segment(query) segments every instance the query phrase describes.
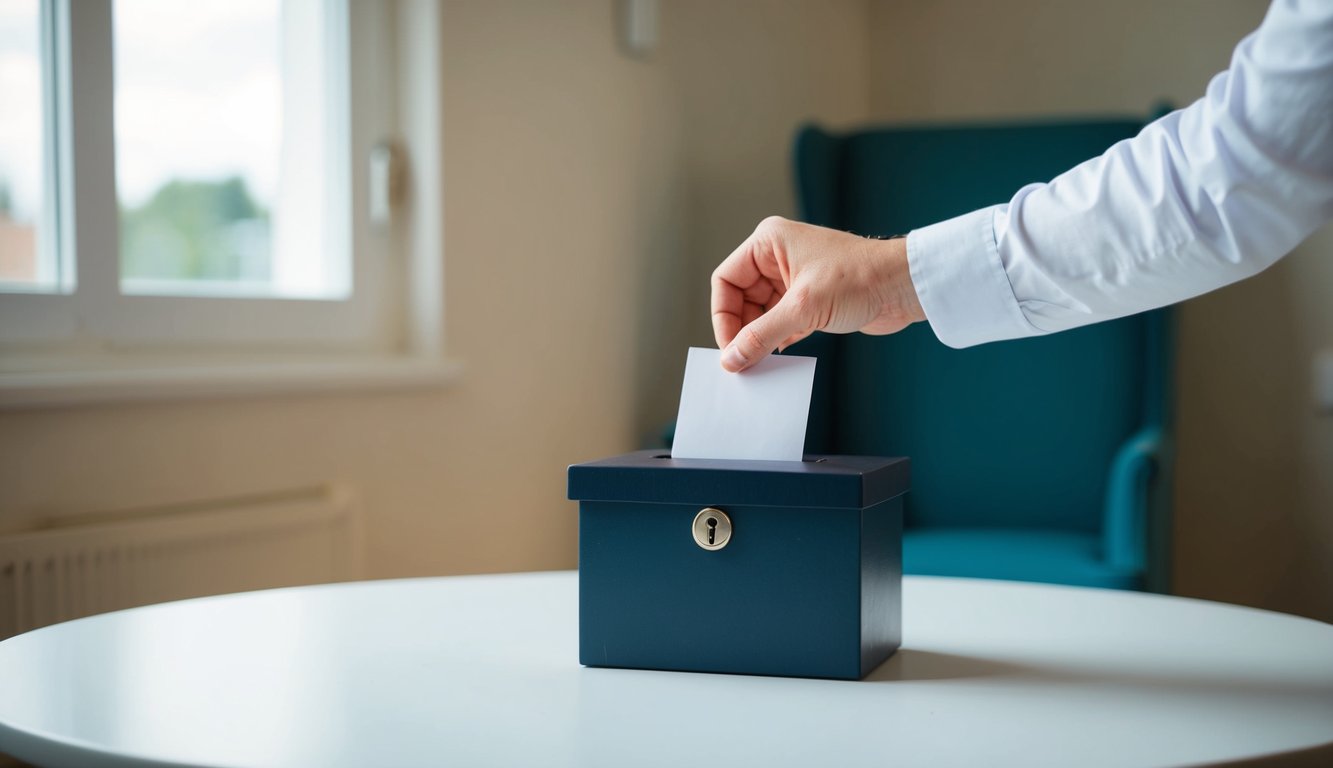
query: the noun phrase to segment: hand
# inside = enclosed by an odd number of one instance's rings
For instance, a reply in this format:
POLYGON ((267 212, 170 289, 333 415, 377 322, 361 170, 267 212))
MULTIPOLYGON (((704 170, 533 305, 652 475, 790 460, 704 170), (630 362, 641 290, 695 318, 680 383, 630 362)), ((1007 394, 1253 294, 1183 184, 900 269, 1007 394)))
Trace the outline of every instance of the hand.
POLYGON ((713 328, 724 368, 735 373, 752 366, 776 348, 785 348, 818 330, 835 333, 861 332, 878 335, 894 333, 925 317, 911 281, 904 239, 877 240, 772 216, 768 218, 713 272, 711 305, 713 328))

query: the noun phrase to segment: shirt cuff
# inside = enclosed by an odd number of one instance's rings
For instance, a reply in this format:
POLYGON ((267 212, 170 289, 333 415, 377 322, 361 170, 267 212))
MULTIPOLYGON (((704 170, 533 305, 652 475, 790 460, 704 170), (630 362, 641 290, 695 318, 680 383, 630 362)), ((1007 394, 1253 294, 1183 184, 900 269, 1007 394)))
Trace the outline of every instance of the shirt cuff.
POLYGON ((994 220, 1002 205, 982 209, 911 232, 907 238, 909 270, 919 300, 933 331, 941 342, 953 348, 961 348, 998 340, 1038 335, 1042 332, 1030 324, 1019 307, 997 248, 994 220))

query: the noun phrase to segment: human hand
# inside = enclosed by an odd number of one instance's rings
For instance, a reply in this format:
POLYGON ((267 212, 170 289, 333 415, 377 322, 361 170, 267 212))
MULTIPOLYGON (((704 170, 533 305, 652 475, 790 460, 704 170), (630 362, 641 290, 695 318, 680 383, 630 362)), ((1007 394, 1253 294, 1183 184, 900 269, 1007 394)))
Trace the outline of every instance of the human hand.
POLYGON ((753 234, 716 268, 711 278, 711 307, 713 328, 724 368, 735 373, 752 366, 776 348, 784 348, 819 330, 835 333, 860 332, 877 335, 892 334, 925 317, 909 274, 905 239, 877 240, 772 216, 762 221, 753 234))

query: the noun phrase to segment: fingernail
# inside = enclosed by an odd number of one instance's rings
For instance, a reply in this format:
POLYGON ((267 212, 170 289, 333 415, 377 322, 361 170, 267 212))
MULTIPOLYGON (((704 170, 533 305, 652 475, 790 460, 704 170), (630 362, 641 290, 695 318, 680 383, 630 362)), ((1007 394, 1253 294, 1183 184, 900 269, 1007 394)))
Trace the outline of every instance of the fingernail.
POLYGON ((745 358, 734 345, 730 345, 722 352, 721 359, 721 364, 724 369, 732 372, 736 372, 742 369, 747 362, 745 358))

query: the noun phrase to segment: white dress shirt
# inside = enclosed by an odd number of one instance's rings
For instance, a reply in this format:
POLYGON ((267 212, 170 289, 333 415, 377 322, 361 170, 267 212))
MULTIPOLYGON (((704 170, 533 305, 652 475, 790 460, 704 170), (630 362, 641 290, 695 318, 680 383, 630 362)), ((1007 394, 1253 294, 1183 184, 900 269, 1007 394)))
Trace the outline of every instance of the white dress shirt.
POLYGON ((1259 29, 1239 42, 1228 70, 1212 78, 1204 98, 1145 127, 1141 133, 1046 183, 1022 187, 1009 202, 910 232, 907 245, 911 277, 931 327, 944 344, 959 347, 1068 329, 1173 303, 1248 277, 1268 267, 1333 217, 1333 0, 1275 0, 1259 29))

